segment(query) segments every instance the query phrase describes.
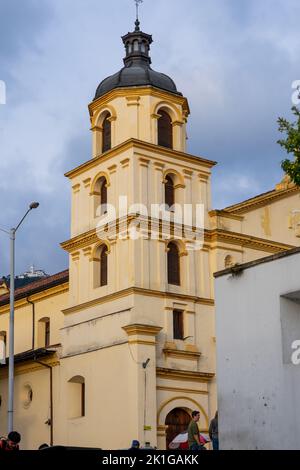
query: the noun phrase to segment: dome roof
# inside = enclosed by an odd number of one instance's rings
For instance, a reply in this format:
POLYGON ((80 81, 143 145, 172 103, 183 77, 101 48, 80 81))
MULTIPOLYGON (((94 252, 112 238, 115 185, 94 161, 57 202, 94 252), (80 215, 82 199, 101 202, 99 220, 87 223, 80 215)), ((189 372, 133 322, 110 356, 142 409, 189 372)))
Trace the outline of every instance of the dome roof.
POLYGON ((152 86, 175 94, 182 95, 177 89, 173 80, 167 75, 155 71, 150 67, 151 59, 149 55, 150 45, 152 42, 152 36, 140 31, 139 26, 139 22, 137 19, 135 31, 126 35, 122 39, 126 49, 126 56, 124 60, 125 66, 117 73, 103 80, 98 87, 94 99, 95 100, 114 89, 124 87, 133 87, 152 86))

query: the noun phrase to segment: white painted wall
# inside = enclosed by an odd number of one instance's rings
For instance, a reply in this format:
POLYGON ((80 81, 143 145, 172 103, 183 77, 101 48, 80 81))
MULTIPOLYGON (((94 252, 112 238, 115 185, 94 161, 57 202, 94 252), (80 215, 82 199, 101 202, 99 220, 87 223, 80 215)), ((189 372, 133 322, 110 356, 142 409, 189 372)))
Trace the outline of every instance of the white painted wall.
POLYGON ((218 394, 220 444, 222 449, 300 449, 300 365, 293 365, 291 358, 293 351, 291 347, 292 342, 300 339, 300 252, 269 262, 265 262, 244 270, 241 275, 233 277, 230 273, 216 278, 216 325, 218 394), (281 296, 291 294, 292 300, 281 296))

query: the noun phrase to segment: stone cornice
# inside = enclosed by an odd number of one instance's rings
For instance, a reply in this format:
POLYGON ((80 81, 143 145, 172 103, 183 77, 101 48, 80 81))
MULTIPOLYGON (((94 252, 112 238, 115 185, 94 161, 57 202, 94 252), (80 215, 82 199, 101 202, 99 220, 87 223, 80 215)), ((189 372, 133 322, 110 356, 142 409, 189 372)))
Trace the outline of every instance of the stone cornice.
POLYGON ((181 162, 193 163, 199 165, 209 168, 212 168, 216 163, 216 162, 197 156, 155 145, 151 143, 134 139, 130 139, 116 146, 110 150, 80 165, 74 169, 66 173, 65 176, 71 179, 97 166, 101 163, 105 162, 130 149, 134 150, 137 149, 152 151, 161 156, 168 156, 177 159, 181 162))
POLYGON ((171 349, 166 348, 164 350, 163 348, 163 353, 167 356, 180 359, 184 359, 197 360, 201 357, 201 353, 196 351, 181 350, 175 349, 169 348, 171 349))
POLYGON ((209 382, 213 379, 215 375, 214 373, 202 372, 186 371, 184 370, 170 369, 158 367, 156 370, 157 376, 161 378, 177 380, 181 381, 183 380, 188 381, 205 382, 209 382))
POLYGON ((113 300, 131 295, 142 295, 167 299, 169 298, 174 299, 184 300, 204 305, 213 306, 214 304, 214 299, 197 297, 184 294, 167 292, 161 291, 157 291, 149 289, 145 289, 137 287, 131 287, 126 289, 106 295, 100 298, 98 298, 64 309, 62 312, 66 315, 71 314, 78 311, 87 309, 113 300))
POLYGON ((210 217, 220 217, 227 218, 235 220, 242 221, 244 220, 244 217, 242 216, 231 213, 225 210, 213 210, 208 213, 210 217))
POLYGON ((162 327, 152 325, 138 324, 133 324, 122 327, 125 332, 126 332, 128 336, 138 335, 147 336, 156 336, 162 329, 162 327))
POLYGON ((209 240, 211 243, 220 242, 236 245, 253 249, 260 251, 275 253, 286 250, 294 248, 294 246, 270 240, 263 239, 258 237, 248 235, 229 231, 220 229, 214 229, 216 230, 206 231, 205 234, 205 241, 209 240))
POLYGON ((175 103, 181 105, 186 114, 189 115, 190 111, 187 98, 180 95, 175 94, 156 88, 152 86, 144 86, 146 87, 126 88, 127 87, 113 89, 89 104, 88 109, 89 107, 90 116, 92 117, 95 110, 107 104, 110 104, 113 99, 121 97, 123 98, 132 97, 151 96, 155 97, 175 103))
POLYGON ((250 199, 246 200, 234 205, 224 208, 224 211, 237 214, 241 214, 246 213, 273 202, 290 196, 291 195, 296 194, 300 192, 300 187, 293 187, 283 190, 275 190, 262 194, 250 199))

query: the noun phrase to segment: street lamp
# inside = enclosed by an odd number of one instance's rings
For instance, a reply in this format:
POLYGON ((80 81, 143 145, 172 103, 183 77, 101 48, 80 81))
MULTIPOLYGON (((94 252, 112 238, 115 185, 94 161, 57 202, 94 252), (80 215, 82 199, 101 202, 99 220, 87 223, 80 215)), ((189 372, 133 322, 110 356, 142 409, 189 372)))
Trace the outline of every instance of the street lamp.
POLYGON ((9 367, 8 390, 8 433, 13 432, 13 417, 14 395, 14 307, 15 285, 15 243, 16 233, 19 228, 26 217, 31 210, 39 207, 39 202, 32 202, 27 211, 19 223, 16 227, 9 230, 1 229, 0 230, 6 233, 10 236, 10 307, 9 330, 9 367))

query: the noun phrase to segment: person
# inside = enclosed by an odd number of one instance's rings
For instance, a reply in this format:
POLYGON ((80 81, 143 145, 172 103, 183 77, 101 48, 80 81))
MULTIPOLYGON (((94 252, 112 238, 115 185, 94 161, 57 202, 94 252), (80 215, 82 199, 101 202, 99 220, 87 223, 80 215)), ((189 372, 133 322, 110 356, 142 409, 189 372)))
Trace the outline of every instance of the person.
POLYGON ((213 445, 213 450, 219 450, 219 446, 218 427, 218 411, 216 411, 215 417, 212 419, 209 428, 209 435, 213 445))
POLYGON ((192 412, 192 419, 188 427, 188 442, 189 450, 203 450, 205 449, 201 443, 200 440, 200 434, 199 429, 197 423, 199 422, 200 416, 200 412, 196 410, 192 412))
POLYGON ((133 440, 131 446, 130 450, 135 450, 140 449, 140 442, 137 440, 133 440))
POLYGON ((21 436, 18 432, 14 431, 13 431, 8 434, 7 440, 6 438, 1 438, 0 441, 0 451, 19 451, 19 444, 21 440, 21 436))

